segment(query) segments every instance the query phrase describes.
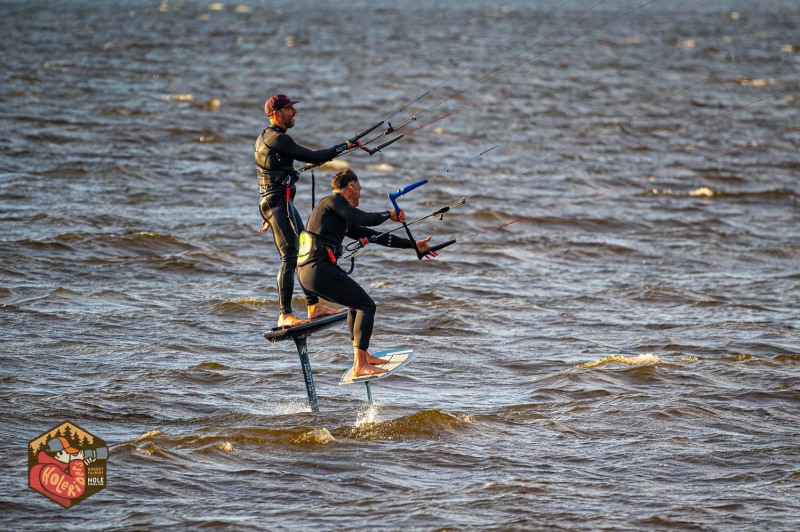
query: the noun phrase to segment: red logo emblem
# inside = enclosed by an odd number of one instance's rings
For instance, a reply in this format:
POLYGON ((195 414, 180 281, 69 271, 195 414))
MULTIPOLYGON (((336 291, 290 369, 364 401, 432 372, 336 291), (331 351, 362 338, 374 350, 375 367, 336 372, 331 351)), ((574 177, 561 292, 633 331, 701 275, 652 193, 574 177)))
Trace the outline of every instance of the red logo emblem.
POLYGON ((70 508, 104 488, 106 484, 106 470, 108 455, 108 449, 104 441, 69 421, 65 422, 40 435, 29 443, 28 452, 29 487, 42 494, 66 508, 70 508))

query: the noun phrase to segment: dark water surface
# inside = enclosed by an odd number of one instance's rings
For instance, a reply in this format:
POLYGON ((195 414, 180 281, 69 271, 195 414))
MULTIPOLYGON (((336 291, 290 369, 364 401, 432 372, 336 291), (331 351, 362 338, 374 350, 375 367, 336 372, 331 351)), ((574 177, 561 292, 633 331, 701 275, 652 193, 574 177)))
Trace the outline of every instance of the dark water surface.
MULTIPOLYGON (((303 528, 796 530, 800 525, 800 210, 798 104, 800 6, 795 2, 678 1, 398 2, 164 2, 0 2, 4 80, 0 86, 0 333, 1 529, 303 528), (344 326, 315 335, 309 341, 322 412, 309 412, 294 345, 266 343, 261 334, 275 323, 278 254, 261 226, 251 145, 266 121, 261 109, 266 96, 280 91, 300 100, 294 137, 307 146, 325 148, 378 121, 433 87, 434 91, 392 120, 418 115, 417 127, 457 110, 372 157, 360 151, 343 157, 362 177, 366 210, 387 209, 386 192, 452 168, 403 200, 412 219, 467 195, 468 204, 414 228, 439 240, 463 238, 434 261, 417 261, 409 252, 369 247, 360 254, 354 274, 379 304, 373 348, 413 347, 417 357, 401 374, 374 386, 377 405, 366 407, 364 388, 336 386, 352 355, 344 326), (67 419, 110 442, 108 488, 66 511, 27 488, 26 442, 67 419), (532 218, 470 238, 464 238, 526 215, 532 218), (500 142, 499 147, 464 166, 459 163, 500 142)), ((305 216, 310 211, 310 183, 305 173, 297 203, 305 216)), ((316 171, 318 198, 326 191, 331 167, 316 171)))

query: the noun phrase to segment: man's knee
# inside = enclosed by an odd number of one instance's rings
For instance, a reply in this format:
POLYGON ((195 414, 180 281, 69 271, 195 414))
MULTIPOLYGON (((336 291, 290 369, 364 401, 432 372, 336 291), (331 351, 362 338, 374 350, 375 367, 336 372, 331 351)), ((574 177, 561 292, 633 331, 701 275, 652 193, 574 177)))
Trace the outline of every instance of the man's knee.
POLYGON ((281 260, 282 266, 286 269, 295 270, 297 266, 298 256, 298 251, 295 249, 290 252, 281 255, 281 260))
POLYGON ((375 314, 377 306, 375 302, 370 298, 362 304, 359 309, 366 313, 375 314))

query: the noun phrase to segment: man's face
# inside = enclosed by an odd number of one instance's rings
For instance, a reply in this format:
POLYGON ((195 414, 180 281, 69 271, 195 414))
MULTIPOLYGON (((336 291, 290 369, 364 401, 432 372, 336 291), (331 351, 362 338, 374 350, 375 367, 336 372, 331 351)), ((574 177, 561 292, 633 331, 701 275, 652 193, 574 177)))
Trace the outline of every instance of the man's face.
POLYGON ((360 200, 361 191, 361 187, 360 183, 356 181, 357 182, 352 182, 348 184, 348 185, 351 206, 358 207, 360 200))
POLYGON ((280 118, 284 128, 288 130, 290 128, 294 126, 295 122, 294 118, 297 112, 293 106, 278 109, 275 114, 277 114, 280 118))

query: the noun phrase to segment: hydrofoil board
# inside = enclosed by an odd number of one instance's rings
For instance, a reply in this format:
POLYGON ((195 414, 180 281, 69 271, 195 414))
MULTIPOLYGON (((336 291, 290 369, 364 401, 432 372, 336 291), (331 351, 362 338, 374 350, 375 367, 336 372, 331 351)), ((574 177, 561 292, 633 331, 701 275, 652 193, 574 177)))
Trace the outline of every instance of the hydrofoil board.
POLYGON ((376 375, 371 375, 359 377, 353 377, 353 367, 349 368, 340 379, 339 384, 341 385, 364 382, 366 383, 376 380, 385 378, 396 372, 408 363, 413 357, 413 350, 409 349, 391 349, 372 354, 372 356, 389 360, 389 362, 376 366, 387 370, 386 372, 376 375))
POLYGON ((290 327, 280 327, 274 328, 264 334, 264 337, 272 342, 278 342, 278 341, 298 338, 309 335, 317 331, 331 326, 338 322, 347 318, 348 313, 346 311, 339 314, 321 317, 311 320, 307 323, 290 327))

